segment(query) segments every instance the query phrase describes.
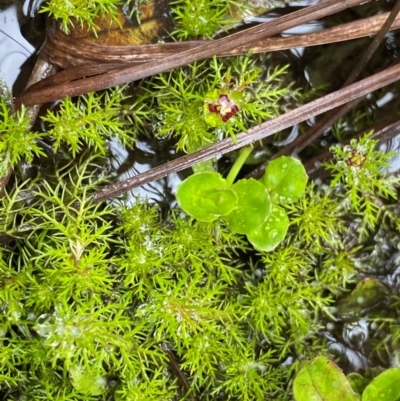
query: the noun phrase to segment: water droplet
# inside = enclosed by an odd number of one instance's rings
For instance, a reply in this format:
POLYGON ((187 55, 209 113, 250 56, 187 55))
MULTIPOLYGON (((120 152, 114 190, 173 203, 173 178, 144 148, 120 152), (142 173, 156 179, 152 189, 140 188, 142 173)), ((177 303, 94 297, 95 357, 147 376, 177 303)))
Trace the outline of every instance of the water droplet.
POLYGON ((327 322, 326 329, 329 331, 333 331, 335 328, 335 324, 333 322, 329 322, 328 324, 327 322))
POLYGON ((99 387, 103 388, 107 386, 107 378, 102 376, 96 379, 96 383, 99 387))
POLYGON ((71 335, 74 337, 80 337, 82 333, 81 334, 81 329, 78 327, 73 327, 71 331, 71 335))
POLYGON ((371 326, 371 330, 377 330, 379 327, 378 323, 374 322, 372 322, 370 328, 371 326))
POLYGON ((334 379, 331 383, 332 387, 336 388, 340 388, 340 384, 336 381, 334 379))
POLYGON ((278 235, 279 234, 277 230, 274 230, 270 231, 270 232, 268 236, 270 240, 275 240, 278 235))

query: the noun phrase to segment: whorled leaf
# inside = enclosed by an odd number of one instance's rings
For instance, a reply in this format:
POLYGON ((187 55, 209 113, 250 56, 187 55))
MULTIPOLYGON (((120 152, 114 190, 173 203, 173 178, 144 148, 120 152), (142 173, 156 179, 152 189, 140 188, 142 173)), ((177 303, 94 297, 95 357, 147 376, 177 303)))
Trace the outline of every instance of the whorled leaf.
POLYGON ((106 392, 107 382, 106 378, 96 374, 90 371, 85 371, 81 366, 75 366, 70 369, 70 373, 71 379, 73 385, 76 390, 83 394, 92 395, 96 396, 106 392))

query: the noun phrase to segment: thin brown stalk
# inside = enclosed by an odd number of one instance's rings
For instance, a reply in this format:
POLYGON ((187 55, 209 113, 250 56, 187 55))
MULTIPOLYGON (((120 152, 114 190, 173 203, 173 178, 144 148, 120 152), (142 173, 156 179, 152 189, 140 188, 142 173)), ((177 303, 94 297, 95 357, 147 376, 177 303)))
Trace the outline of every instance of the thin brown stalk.
POLYGON ((250 129, 247 133, 240 133, 237 137, 235 143, 230 137, 194 153, 179 158, 131 178, 111 185, 93 193, 93 199, 98 202, 111 198, 130 190, 161 178, 175 172, 181 171, 198 163, 228 152, 251 144, 274 134, 293 125, 327 111, 372 92, 398 80, 400 75, 400 64, 397 64, 367 78, 309 103, 250 129))
MULTIPOLYGON (((327 0, 316 5, 310 6, 268 22, 253 27, 246 30, 246 34, 239 32, 174 55, 168 56, 161 60, 156 60, 137 66, 130 66, 103 74, 94 68, 93 76, 83 78, 73 82, 56 82, 56 76, 48 78, 46 86, 36 90, 34 86, 16 98, 16 106, 23 104, 27 106, 39 103, 44 103, 54 101, 66 96, 74 96, 111 87, 151 76, 178 67, 186 65, 191 62, 197 61, 212 57, 217 54, 229 51, 255 41, 274 35, 298 25, 315 20, 359 4, 362 0, 327 0)), ((68 79, 68 71, 64 70, 61 74, 68 79)), ((72 75, 76 77, 76 72, 72 75)))
MULTIPOLYGON (((47 41, 40 55, 53 64, 65 69, 82 65, 86 65, 87 75, 91 75, 91 71, 97 64, 106 63, 110 64, 109 70, 115 68, 115 64, 137 64, 162 59, 169 55, 188 50, 203 45, 207 41, 190 41, 141 45, 121 45, 117 46, 105 45, 99 45, 95 43, 82 41, 77 43, 76 39, 63 33, 55 24, 48 30, 47 41)), ((236 48, 224 53, 217 53, 217 56, 228 56, 242 54, 247 52, 258 53, 286 50, 298 47, 307 47, 350 40, 376 34, 390 14, 385 13, 343 24, 312 33, 282 37, 272 37, 248 43, 244 46, 236 48)), ((389 29, 394 30, 400 28, 400 17, 399 15, 389 29)))
MULTIPOLYGON (((325 116, 314 126, 294 141, 283 148, 272 157, 276 158, 283 155, 288 155, 300 152, 319 137, 340 118, 346 114, 359 103, 364 99, 360 98, 346 104, 336 110, 333 110, 325 116)), ((381 43, 400 11, 400 0, 397 0, 392 10, 379 31, 345 82, 342 87, 344 87, 354 82, 357 78, 376 50, 381 43)), ((266 161, 251 173, 249 176, 254 177, 258 177, 262 175, 268 161, 266 161)))

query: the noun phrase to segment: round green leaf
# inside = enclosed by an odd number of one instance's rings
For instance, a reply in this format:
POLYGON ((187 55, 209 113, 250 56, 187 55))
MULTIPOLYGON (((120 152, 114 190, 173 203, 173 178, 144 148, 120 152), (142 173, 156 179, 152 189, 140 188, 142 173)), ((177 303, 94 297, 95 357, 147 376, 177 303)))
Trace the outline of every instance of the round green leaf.
POLYGON ((289 224, 289 219, 284 209, 278 205, 272 204, 271 213, 264 223, 252 232, 246 235, 248 239, 257 250, 269 252, 273 250, 285 238, 289 224))
POLYGON ((251 179, 239 181, 230 188, 237 194, 238 202, 235 208, 229 215, 225 216, 225 220, 232 231, 241 234, 246 234, 252 232, 264 222, 270 213, 271 205, 269 194, 267 190, 263 184, 251 178, 251 179))
POLYGON ((373 379, 372 381, 365 389, 362 396, 362 401, 398 401, 400 398, 400 368, 392 368, 385 371, 373 379))
POLYGON ((300 161, 292 157, 283 156, 274 160, 269 163, 261 180, 270 192, 272 201, 282 205, 297 201, 304 193, 308 178, 304 167, 300 161))
POLYGON ((315 359, 309 364, 302 368, 296 377, 293 386, 294 397, 296 401, 359 401, 359 396, 354 393, 350 385, 342 371, 332 362, 325 357, 320 356, 315 359))
POLYGON ((211 172, 204 172, 190 176, 178 186, 176 197, 180 205, 184 211, 201 221, 210 222, 214 221, 220 216, 229 214, 237 204, 237 197, 233 190, 228 188, 225 179, 222 178, 220 174, 211 172))

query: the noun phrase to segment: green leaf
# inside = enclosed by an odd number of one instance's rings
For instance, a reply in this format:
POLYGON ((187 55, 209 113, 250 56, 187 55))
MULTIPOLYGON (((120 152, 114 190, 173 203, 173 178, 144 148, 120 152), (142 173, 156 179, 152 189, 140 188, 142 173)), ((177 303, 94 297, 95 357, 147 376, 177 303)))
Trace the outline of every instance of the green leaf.
POLYGON ((289 219, 285 211, 282 207, 273 204, 270 215, 264 223, 255 230, 247 235, 248 239, 257 250, 269 252, 276 248, 277 245, 285 238, 289 224, 289 219))
POLYGON ((348 373, 347 378, 354 392, 359 393, 357 394, 362 394, 367 385, 370 383, 371 379, 366 378, 359 374, 360 373, 353 372, 349 374, 348 373))
POLYGON ((331 361, 325 357, 321 356, 315 359, 309 364, 302 368, 296 377, 293 386, 294 397, 296 401, 359 401, 359 396, 354 393, 350 385, 342 371, 331 361))
POLYGON ((267 167, 266 171, 261 180, 270 192, 272 201, 283 205, 297 201, 304 193, 308 178, 304 167, 300 161, 292 157, 283 156, 270 162, 267 167))
POLYGON ((237 197, 233 190, 228 188, 227 184, 220 174, 211 172, 204 172, 192 175, 179 185, 176 195, 177 200, 184 211, 201 221, 208 222, 212 222, 221 216, 229 214, 237 204, 237 197))
POLYGON ((388 294, 388 290, 382 283, 375 279, 367 277, 358 283, 353 291, 347 296, 341 300, 339 302, 337 306, 337 315, 343 318, 350 318, 365 313, 371 309, 378 306, 387 299, 388 294))
POLYGON ((362 401, 398 401, 400 398, 400 368, 391 368, 382 373, 378 376, 372 380, 372 381, 366 388, 362 396, 362 401))
POLYGON ((270 213, 271 207, 270 197, 268 192, 263 184, 253 179, 239 181, 230 188, 237 194, 238 202, 235 208, 229 215, 225 216, 225 220, 232 231, 241 234, 247 234, 260 227, 267 218, 270 213))

